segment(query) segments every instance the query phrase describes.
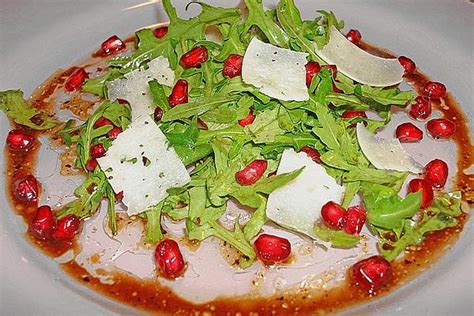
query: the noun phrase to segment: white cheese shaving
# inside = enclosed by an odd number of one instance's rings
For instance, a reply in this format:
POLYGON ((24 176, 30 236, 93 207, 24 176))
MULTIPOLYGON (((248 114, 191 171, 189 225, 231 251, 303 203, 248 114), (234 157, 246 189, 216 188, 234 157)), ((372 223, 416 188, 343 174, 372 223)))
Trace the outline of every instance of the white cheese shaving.
POLYGON ((153 113, 154 109, 153 101, 149 87, 148 82, 156 79, 161 85, 172 86, 175 78, 173 70, 169 68, 169 64, 168 59, 162 56, 160 56, 148 62, 148 69, 136 69, 124 75, 125 78, 116 79, 107 83, 108 99, 113 102, 117 99, 122 99, 128 101, 130 104, 132 112, 132 120, 135 120, 141 117, 147 116, 153 113))
POLYGON ((253 37, 245 53, 243 61, 242 76, 243 81, 260 89, 261 92, 276 99, 288 101, 292 100, 297 101, 304 101, 309 99, 308 90, 306 84, 306 74, 305 67, 307 54, 277 47, 273 45, 265 43, 253 37))
POLYGON ((328 64, 335 64, 339 72, 344 74, 355 81, 373 86, 389 86, 401 83, 404 70, 396 58, 384 58, 373 55, 361 49, 356 45, 351 42, 333 26, 331 32, 329 42, 320 50, 316 49, 316 53, 328 64))
POLYGON ((277 174, 287 173, 298 169, 304 166, 305 168, 299 176, 284 186, 279 188, 270 194, 268 199, 266 213, 269 218, 280 225, 307 235, 311 237, 316 238, 313 228, 316 221, 320 219, 321 207, 329 201, 340 202, 344 192, 344 187, 338 185, 334 178, 327 174, 326 170, 320 165, 316 163, 303 152, 297 153, 292 149, 288 149, 283 152, 277 174))
POLYGON ((140 118, 135 121, 115 139, 104 157, 98 159, 98 163, 106 175, 112 187, 116 193, 123 191, 123 202, 127 207, 127 214, 132 215, 140 213, 157 204, 167 196, 167 189, 184 185, 190 181, 190 177, 183 164, 173 148, 169 144, 164 134, 151 118, 140 118))
POLYGON ((363 123, 359 123, 357 126, 357 138, 362 151, 366 157, 376 168, 381 169, 400 171, 408 171, 416 174, 421 172, 422 168, 419 163, 409 156, 397 138, 388 139, 384 139, 376 136, 364 127, 363 123))

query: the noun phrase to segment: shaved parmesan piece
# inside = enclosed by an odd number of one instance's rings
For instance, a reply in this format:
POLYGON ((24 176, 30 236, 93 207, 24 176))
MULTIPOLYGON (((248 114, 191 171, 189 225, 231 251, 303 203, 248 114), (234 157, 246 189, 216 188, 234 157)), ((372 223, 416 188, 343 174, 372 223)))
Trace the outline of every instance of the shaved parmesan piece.
POLYGON ((376 168, 381 169, 400 171, 408 171, 416 174, 421 172, 422 168, 419 163, 409 156, 397 138, 387 139, 383 139, 376 136, 364 127, 363 123, 359 123, 357 126, 357 138, 362 151, 366 157, 376 168))
POLYGON ((123 191, 123 202, 128 208, 126 212, 130 215, 138 214, 157 204, 168 196, 166 189, 183 186, 190 181, 190 177, 183 164, 173 148, 169 144, 164 134, 151 118, 140 118, 135 121, 112 142, 112 146, 108 149, 104 157, 97 159, 101 168, 105 173, 109 182, 116 193, 123 191))
POLYGON ((266 212, 268 218, 282 226, 302 233, 316 239, 313 229, 315 222, 320 219, 321 207, 325 204, 330 201, 340 202, 344 191, 344 187, 338 185, 334 178, 327 174, 326 170, 320 165, 314 162, 305 152, 297 153, 292 149, 288 149, 283 152, 280 164, 277 171, 277 174, 287 173, 298 169, 304 166, 305 168, 299 176, 284 186, 277 189, 269 195, 266 212))
POLYGON ((243 61, 242 76, 243 81, 256 87, 260 88, 260 92, 277 99, 288 101, 292 100, 297 101, 303 101, 309 99, 306 83, 306 74, 305 67, 307 54, 277 47, 273 45, 265 43, 253 37, 245 53, 243 61))
POLYGON ((320 50, 316 49, 316 53, 328 64, 335 64, 340 72, 352 79, 358 82, 372 86, 384 87, 401 83, 404 70, 396 58, 382 58, 368 53, 351 42, 334 27, 332 27, 329 41, 325 47, 320 50))
POLYGON ((168 59, 162 56, 159 56, 148 63, 148 69, 137 69, 124 75, 124 78, 114 80, 107 83, 108 99, 113 102, 117 99, 122 99, 128 101, 131 107, 132 115, 132 120, 152 114, 155 108, 153 102, 148 82, 156 79, 161 85, 172 86, 175 78, 173 70, 169 68, 169 64, 168 59))

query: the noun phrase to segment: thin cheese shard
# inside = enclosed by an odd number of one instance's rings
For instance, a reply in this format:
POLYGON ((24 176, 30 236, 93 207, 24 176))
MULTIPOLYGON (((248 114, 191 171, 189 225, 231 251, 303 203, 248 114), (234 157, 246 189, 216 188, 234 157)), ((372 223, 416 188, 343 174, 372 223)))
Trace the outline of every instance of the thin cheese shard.
POLYGON ((166 189, 183 186, 190 181, 190 177, 184 165, 175 151, 169 144, 164 134, 151 118, 139 118, 130 125, 128 129, 118 135, 104 157, 97 159, 101 168, 105 173, 109 182, 116 193, 123 191, 123 203, 128 207, 127 214, 132 215, 140 213, 159 203, 168 195, 166 189))
POLYGON ((277 174, 287 173, 298 169, 304 166, 305 168, 299 176, 284 186, 277 189, 269 195, 266 212, 268 218, 282 226, 302 233, 311 237, 316 238, 313 228, 316 221, 320 219, 321 207, 325 204, 330 201, 340 202, 344 192, 344 188, 337 183, 334 178, 327 174, 326 170, 320 165, 316 163, 303 152, 297 153, 292 149, 288 149, 283 152, 277 174))
POLYGON ((304 101, 309 99, 308 90, 306 84, 306 74, 305 67, 308 54, 278 47, 261 41, 254 37, 248 47, 244 55, 242 71, 242 78, 244 82, 259 88, 261 92, 273 98, 286 101, 304 101))
POLYGON ((148 83, 151 80, 156 79, 161 85, 172 86, 175 78, 173 70, 169 68, 169 60, 161 55, 148 63, 148 69, 137 69, 124 75, 125 78, 116 79, 107 83, 108 97, 110 101, 114 101, 117 99, 122 99, 128 101, 131 107, 132 113, 132 120, 135 120, 141 117, 147 116, 153 113, 154 107, 152 98, 148 83))
POLYGON ((421 172, 422 168, 419 163, 409 156, 397 138, 388 139, 384 139, 376 136, 364 127, 363 123, 359 123, 357 126, 357 138, 362 151, 366 157, 376 168, 381 169, 400 171, 408 171, 416 174, 421 172))
POLYGON ((336 65, 339 72, 358 82, 372 86, 378 86, 382 87, 394 85, 402 82, 404 70, 396 58, 383 58, 370 54, 351 42, 332 25, 329 42, 320 50, 316 49, 316 53, 327 63, 336 65))

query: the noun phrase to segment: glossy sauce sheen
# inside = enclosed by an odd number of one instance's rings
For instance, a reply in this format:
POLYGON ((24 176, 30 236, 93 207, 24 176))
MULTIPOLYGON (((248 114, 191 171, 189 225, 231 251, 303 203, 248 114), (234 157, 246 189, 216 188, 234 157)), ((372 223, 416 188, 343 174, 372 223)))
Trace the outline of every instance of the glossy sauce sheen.
MULTIPOLYGON (((159 280, 142 280, 120 272, 115 273, 115 284, 102 284, 74 261, 63 264, 64 270, 72 277, 94 290, 120 302, 144 310, 168 314, 187 314, 207 312, 207 314, 263 314, 287 314, 330 313, 386 294, 420 273, 430 268, 437 258, 444 254, 458 237, 468 217, 464 214, 458 218, 459 224, 455 227, 429 234, 421 245, 406 250, 404 258, 392 263, 394 276, 392 281, 373 296, 347 283, 337 287, 315 293, 303 289, 266 298, 251 296, 223 298, 204 304, 197 305, 177 297, 170 289, 159 285, 159 280)), ((457 174, 455 180, 455 189, 461 190, 465 201, 472 207, 472 180, 462 172, 473 164, 472 147, 466 118, 452 96, 448 95, 444 100, 443 107, 438 101, 437 108, 445 117, 457 122, 457 131, 453 137, 458 149, 457 174)), ((24 203, 16 200, 12 191, 14 181, 29 173, 34 174, 38 146, 28 153, 9 153, 6 148, 8 193, 17 212, 29 223, 37 207, 37 203, 24 203)), ((48 102, 50 96, 63 85, 65 80, 76 68, 73 67, 61 73, 56 73, 33 94, 31 102, 41 108, 50 108, 53 102, 48 102)), ((47 254, 53 257, 58 256, 76 245, 60 242, 40 242, 27 232, 28 239, 47 254)), ((404 78, 419 91, 428 78, 421 73, 417 72, 404 78)), ((364 43, 358 45, 371 53, 386 57, 394 57, 391 53, 385 51, 364 43)), ((129 44, 134 41, 129 38, 125 41, 129 44)), ((82 65, 91 65, 90 61, 82 65)), ((53 139, 58 138, 51 135, 53 139)))

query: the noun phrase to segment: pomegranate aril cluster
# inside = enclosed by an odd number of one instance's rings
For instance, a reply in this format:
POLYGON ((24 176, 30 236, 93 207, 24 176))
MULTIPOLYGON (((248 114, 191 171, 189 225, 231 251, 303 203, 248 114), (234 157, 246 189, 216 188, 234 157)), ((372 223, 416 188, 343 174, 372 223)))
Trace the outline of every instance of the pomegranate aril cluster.
POLYGON ((42 240, 53 239, 68 242, 72 241, 75 236, 80 233, 81 227, 81 221, 77 216, 70 214, 56 221, 54 214, 50 207, 46 205, 38 207, 38 208, 33 218, 30 226, 30 230, 35 237, 42 240))
POLYGON ((321 211, 321 217, 324 224, 330 228, 337 230, 342 230, 348 234, 354 235, 358 235, 361 231, 366 221, 366 213, 365 209, 361 206, 356 205, 350 207, 346 210, 340 205, 335 202, 331 201, 322 206, 321 211))

